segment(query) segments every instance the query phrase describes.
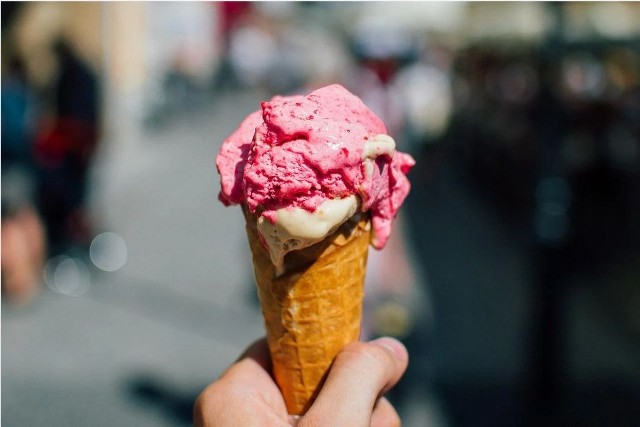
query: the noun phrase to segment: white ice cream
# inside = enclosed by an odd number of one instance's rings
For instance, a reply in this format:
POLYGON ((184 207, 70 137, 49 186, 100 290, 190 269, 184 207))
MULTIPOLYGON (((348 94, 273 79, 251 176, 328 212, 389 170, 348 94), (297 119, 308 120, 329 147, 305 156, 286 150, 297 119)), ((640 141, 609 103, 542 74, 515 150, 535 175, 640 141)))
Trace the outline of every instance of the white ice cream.
POLYGON ((268 246, 271 259, 276 268, 277 275, 283 274, 284 258, 288 252, 308 247, 320 241, 333 232, 358 211, 358 197, 354 195, 342 199, 326 200, 312 213, 301 208, 293 207, 282 208, 276 211, 276 222, 272 223, 261 215, 258 219, 257 226, 259 232, 268 246))

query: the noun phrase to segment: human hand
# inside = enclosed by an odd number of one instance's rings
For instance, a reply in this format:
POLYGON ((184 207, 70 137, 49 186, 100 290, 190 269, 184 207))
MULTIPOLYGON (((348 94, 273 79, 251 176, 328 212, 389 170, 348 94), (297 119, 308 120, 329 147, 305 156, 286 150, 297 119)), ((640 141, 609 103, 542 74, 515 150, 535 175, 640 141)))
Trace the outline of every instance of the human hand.
POLYGON ((348 344, 336 357, 325 382, 316 400, 305 415, 300 417, 288 415, 283 397, 270 374, 271 362, 266 340, 262 338, 249 346, 242 356, 200 394, 194 406, 194 423, 196 427, 258 426, 281 427, 341 426, 358 427, 392 427, 401 425, 400 419, 393 406, 382 396, 398 382, 408 365, 408 354, 405 348, 399 341, 389 338, 381 338, 367 343, 359 342, 348 344))

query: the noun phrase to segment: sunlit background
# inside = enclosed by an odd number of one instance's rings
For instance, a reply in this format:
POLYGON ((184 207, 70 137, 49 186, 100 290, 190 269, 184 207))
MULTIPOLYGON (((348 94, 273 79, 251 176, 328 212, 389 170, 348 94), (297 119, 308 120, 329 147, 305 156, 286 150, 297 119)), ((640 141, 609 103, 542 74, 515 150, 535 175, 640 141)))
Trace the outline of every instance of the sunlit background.
POLYGON ((636 3, 494 3, 490 2, 222 3, 208 2, 2 3, 2 420, 6 426, 178 426, 191 424, 191 407, 198 393, 263 332, 241 213, 217 202, 219 181, 213 161, 223 139, 262 101, 276 94, 304 93, 330 83, 341 83, 364 100, 384 120, 400 149, 413 155, 418 163, 410 175, 413 186, 387 249, 370 255, 363 336, 396 335, 411 349, 409 374, 389 396, 408 426, 518 426, 523 425, 640 426, 640 5, 636 3))

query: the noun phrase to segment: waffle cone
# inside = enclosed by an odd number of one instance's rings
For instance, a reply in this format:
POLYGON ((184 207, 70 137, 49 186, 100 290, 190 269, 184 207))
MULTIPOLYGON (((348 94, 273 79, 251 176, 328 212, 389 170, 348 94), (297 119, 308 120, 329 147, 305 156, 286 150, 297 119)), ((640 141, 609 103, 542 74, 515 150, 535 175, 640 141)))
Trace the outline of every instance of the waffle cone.
POLYGON ((274 377, 282 392, 289 414, 298 415, 305 413, 313 401, 336 354, 347 344, 359 340, 362 311, 363 289, 370 233, 369 219, 359 213, 321 242, 307 248, 290 252, 285 256, 285 273, 278 276, 267 251, 263 246, 258 235, 255 217, 245 211, 247 235, 251 249, 260 302, 267 332, 267 339, 272 358, 274 377))

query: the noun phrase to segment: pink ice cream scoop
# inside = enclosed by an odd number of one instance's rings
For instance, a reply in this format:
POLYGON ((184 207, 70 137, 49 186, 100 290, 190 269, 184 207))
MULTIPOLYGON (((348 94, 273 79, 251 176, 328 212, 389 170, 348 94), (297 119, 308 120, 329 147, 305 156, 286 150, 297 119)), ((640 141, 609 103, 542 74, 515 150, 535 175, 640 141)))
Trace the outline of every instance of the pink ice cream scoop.
POLYGON ((221 190, 219 198, 225 205, 246 204, 250 212, 259 214, 273 223, 279 220, 277 212, 283 209, 299 208, 312 214, 327 201, 357 196, 359 210, 371 212, 373 231, 372 245, 378 249, 384 247, 389 235, 392 221, 411 188, 406 175, 416 162, 410 155, 397 151, 392 138, 386 135, 386 126, 360 99, 339 85, 332 85, 317 90, 305 96, 276 97, 261 104, 261 110, 250 114, 235 132, 224 141, 215 162, 221 177, 221 190))

